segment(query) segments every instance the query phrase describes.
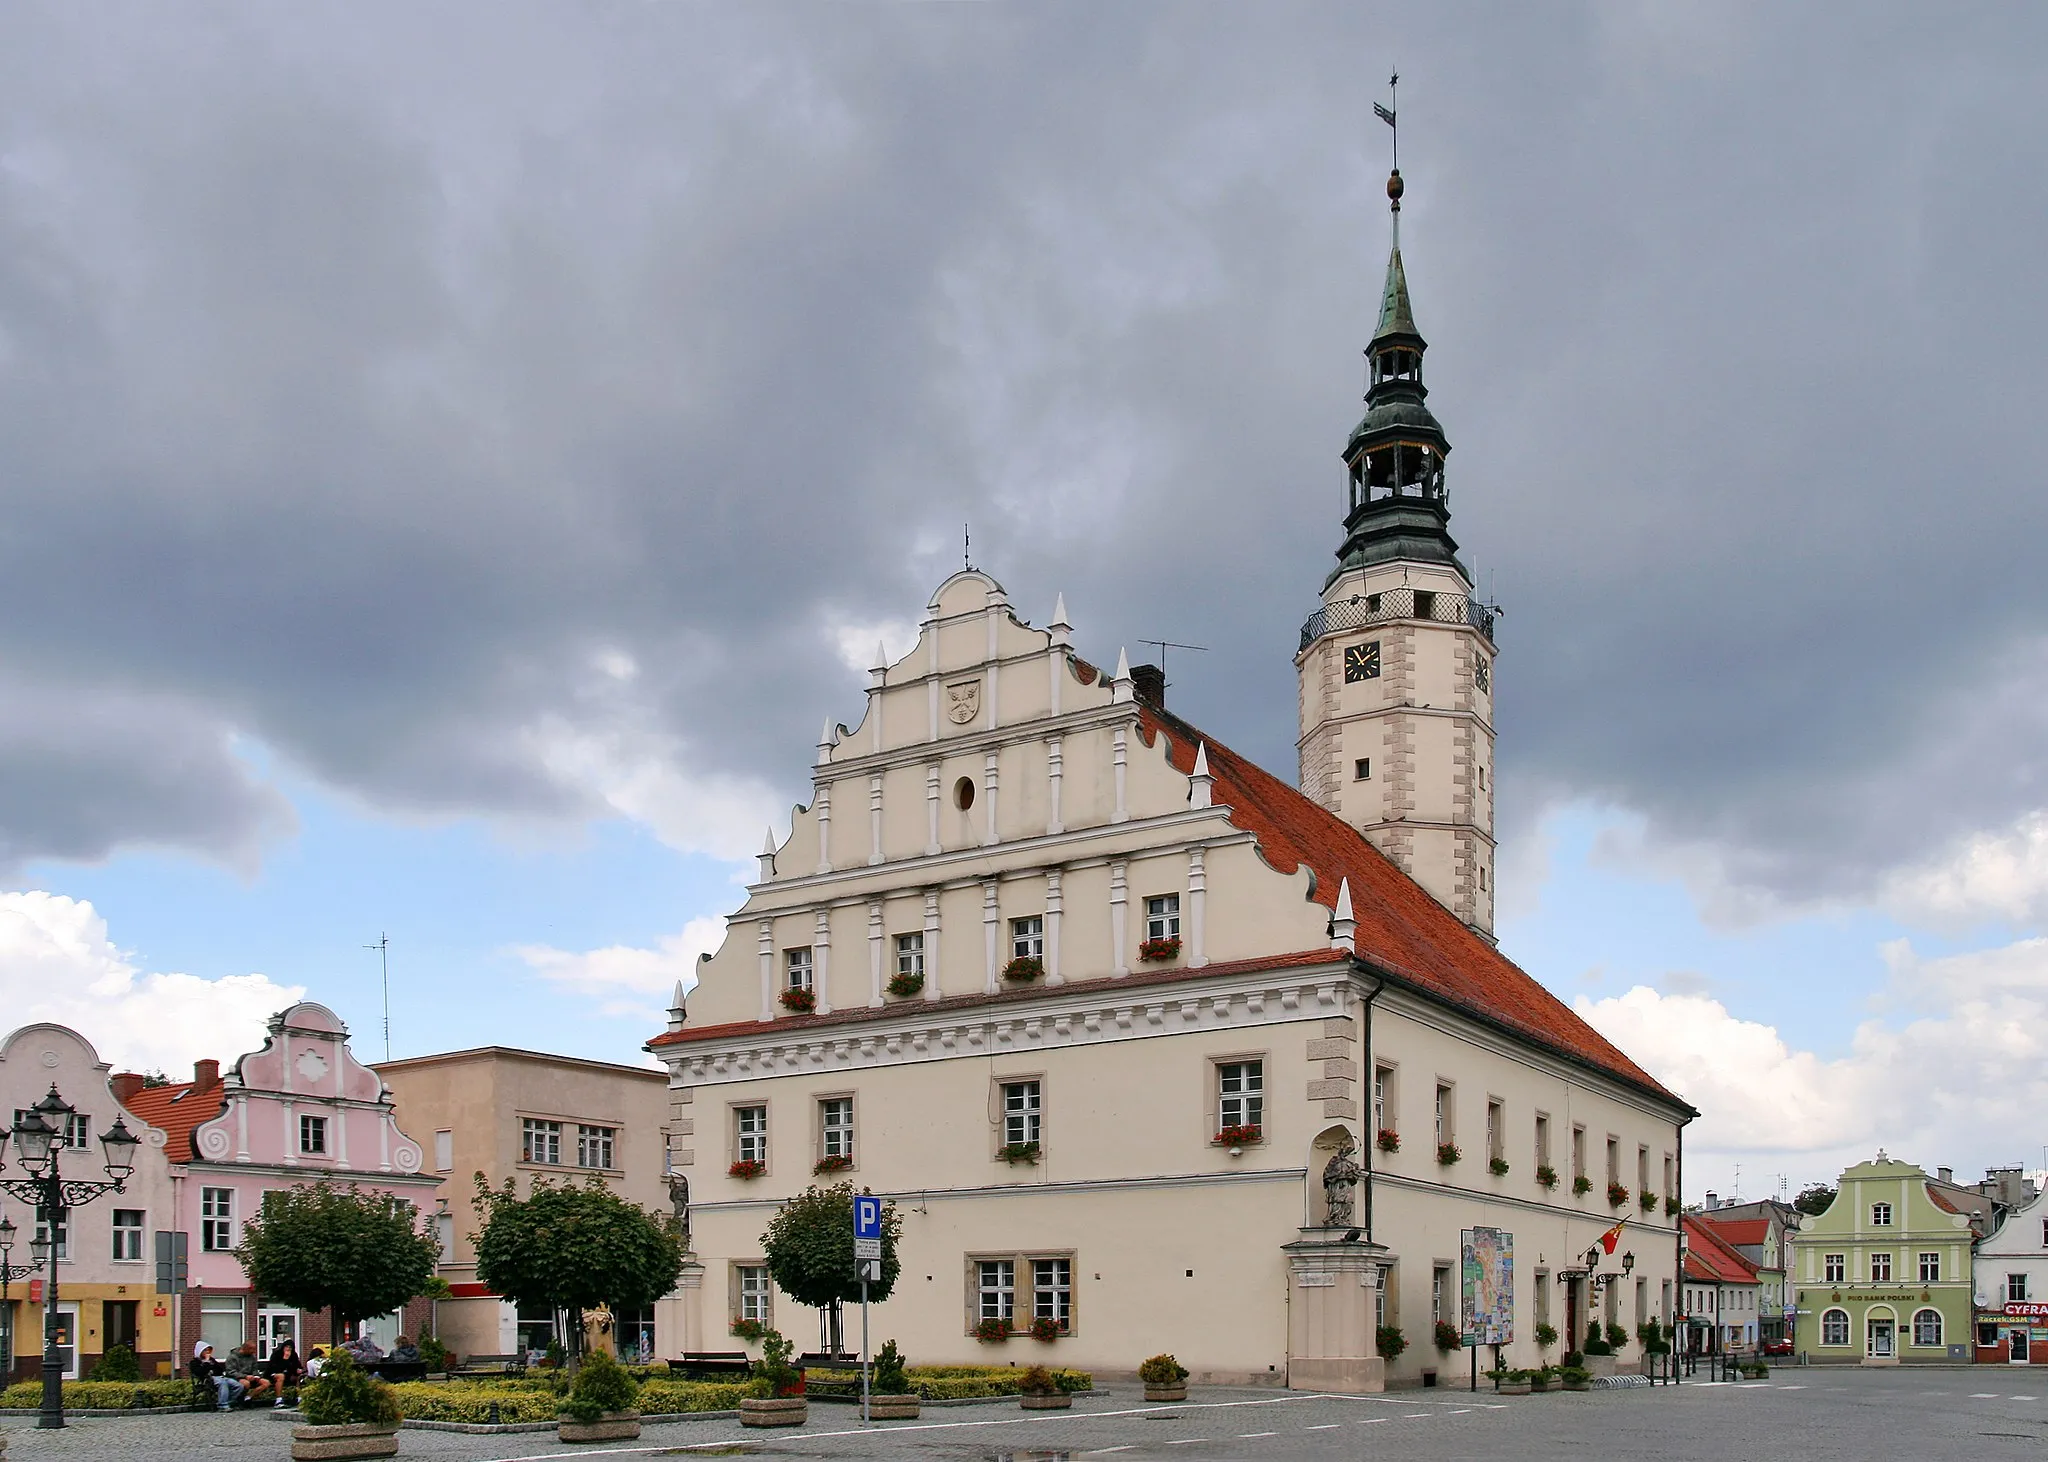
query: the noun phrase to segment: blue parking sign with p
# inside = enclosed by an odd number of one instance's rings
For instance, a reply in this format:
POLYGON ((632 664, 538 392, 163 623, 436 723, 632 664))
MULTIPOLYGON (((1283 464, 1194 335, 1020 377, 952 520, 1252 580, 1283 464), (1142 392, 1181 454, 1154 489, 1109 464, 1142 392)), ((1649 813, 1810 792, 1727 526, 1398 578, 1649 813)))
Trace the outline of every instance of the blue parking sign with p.
POLYGON ((882 1231, 882 1203, 879 1198, 863 1195, 854 1197, 853 1207, 854 1215, 854 1233, 856 1238, 880 1238, 882 1231))

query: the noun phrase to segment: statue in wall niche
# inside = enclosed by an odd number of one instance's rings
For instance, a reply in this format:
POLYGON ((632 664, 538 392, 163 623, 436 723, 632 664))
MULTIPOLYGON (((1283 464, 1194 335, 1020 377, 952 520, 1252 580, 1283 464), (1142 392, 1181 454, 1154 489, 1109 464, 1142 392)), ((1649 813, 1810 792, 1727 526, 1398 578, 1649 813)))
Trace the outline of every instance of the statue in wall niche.
POLYGON ((690 1198, 689 1182, 686 1175, 679 1173, 670 1173, 666 1179, 672 1205, 674 1219, 680 1230, 686 1252, 691 1249, 690 1216, 689 1212, 690 1198))
POLYGON ((1342 1145, 1325 1166, 1322 1177, 1325 1201, 1324 1227, 1350 1227, 1354 1225, 1355 1191, 1363 1176, 1363 1170, 1355 1157, 1358 1148, 1347 1134, 1342 1145))

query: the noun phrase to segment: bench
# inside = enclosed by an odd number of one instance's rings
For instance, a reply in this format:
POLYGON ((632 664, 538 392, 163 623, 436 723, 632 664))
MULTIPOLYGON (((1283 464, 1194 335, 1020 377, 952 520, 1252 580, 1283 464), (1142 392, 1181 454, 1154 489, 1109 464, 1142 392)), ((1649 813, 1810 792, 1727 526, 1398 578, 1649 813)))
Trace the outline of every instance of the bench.
POLYGON ((745 1351, 736 1352, 687 1353, 679 1359, 667 1361, 670 1372, 680 1378, 692 1380, 719 1380, 748 1379, 752 1373, 752 1363, 745 1351))
POLYGON ((469 1356, 462 1364, 451 1369, 450 1374, 457 1377, 500 1376, 522 1372, 525 1368, 525 1356, 521 1354, 493 1355, 477 1354, 469 1356))
POLYGON ((363 1369, 388 1382, 418 1381, 424 1379, 427 1372, 426 1364, 422 1361, 403 1362, 386 1359, 369 1363, 363 1369))

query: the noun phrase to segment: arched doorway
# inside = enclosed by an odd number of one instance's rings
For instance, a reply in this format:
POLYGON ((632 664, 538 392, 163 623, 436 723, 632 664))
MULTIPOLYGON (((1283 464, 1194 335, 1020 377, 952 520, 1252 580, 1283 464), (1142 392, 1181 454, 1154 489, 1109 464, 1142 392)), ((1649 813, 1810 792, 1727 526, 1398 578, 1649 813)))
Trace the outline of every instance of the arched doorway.
POLYGON ((1895 1311, 1888 1305, 1873 1305, 1865 1314, 1865 1348, 1864 1365, 1892 1365, 1898 1362, 1898 1319, 1895 1311))

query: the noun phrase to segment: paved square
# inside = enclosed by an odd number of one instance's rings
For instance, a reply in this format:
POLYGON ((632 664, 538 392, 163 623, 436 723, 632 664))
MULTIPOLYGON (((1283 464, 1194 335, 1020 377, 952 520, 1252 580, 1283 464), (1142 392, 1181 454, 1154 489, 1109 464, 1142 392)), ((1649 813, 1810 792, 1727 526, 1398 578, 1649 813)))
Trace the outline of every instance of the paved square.
MULTIPOLYGON (((1202 1388, 1184 1405, 1147 1408, 1135 1387, 1111 1385, 1104 1394, 1079 1399, 1072 1412, 1024 1414, 1009 1404, 934 1409, 918 1422, 860 1425, 852 1409, 816 1402, 805 1429, 746 1434, 730 1419, 648 1425, 638 1444, 565 1447, 548 1432, 487 1436, 406 1430, 399 1455, 476 1462, 518 1462, 567 1456, 626 1458, 740 1453, 785 1458, 884 1458, 944 1462, 1076 1462, 1083 1458, 1172 1458, 1179 1462, 1281 1462, 1285 1459, 1571 1459, 1618 1456, 1721 1462, 1730 1455, 1796 1456, 1803 1462, 1863 1462, 1877 1457, 2038 1457, 2048 1434, 2048 1387, 2027 1384, 2026 1376, 1961 1368, 1923 1371, 1778 1371, 1769 1381, 1502 1398, 1485 1391, 1406 1392, 1371 1398, 1320 1396, 1247 1389, 1202 1388)), ((29 1418, 7 1420, 8 1462, 47 1457, 93 1462, 159 1462, 287 1455, 288 1424, 263 1412, 80 1421, 61 1432, 38 1432, 29 1418)))

